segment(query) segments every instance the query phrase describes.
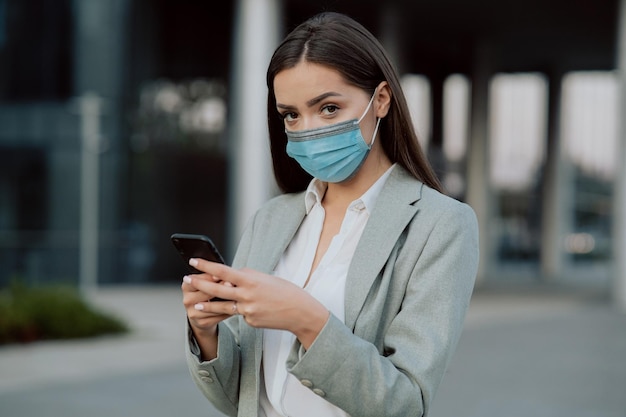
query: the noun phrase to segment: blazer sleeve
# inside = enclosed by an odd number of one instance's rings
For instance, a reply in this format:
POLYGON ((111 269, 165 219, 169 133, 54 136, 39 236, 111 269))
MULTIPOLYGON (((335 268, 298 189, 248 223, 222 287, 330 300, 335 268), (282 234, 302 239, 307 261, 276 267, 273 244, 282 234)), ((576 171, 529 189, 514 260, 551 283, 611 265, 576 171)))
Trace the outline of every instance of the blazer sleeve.
POLYGON ((234 336, 229 327, 225 323, 221 323, 217 326, 219 330, 218 357, 210 361, 201 361, 199 349, 187 323, 186 352, 187 363, 193 381, 207 399, 219 410, 225 414, 231 416, 237 416, 240 358, 238 346, 234 336))
MULTIPOLYGON (((187 321, 186 328, 186 339, 185 348, 187 362, 193 381, 207 399, 219 410, 228 416, 236 416, 238 412, 238 407, 240 387, 241 350, 239 344, 239 336, 240 316, 235 316, 218 324, 218 357, 210 361, 201 360, 199 348, 187 321)), ((251 237, 254 221, 251 221, 244 231, 242 238, 232 265, 236 267, 246 264, 246 260, 249 254, 251 237)))
POLYGON ((429 226, 409 233, 427 233, 422 249, 416 247, 415 263, 404 271, 402 265, 392 273, 409 275, 401 307, 384 331, 382 352, 371 342, 357 336, 333 315, 306 353, 296 341, 287 361, 288 370, 316 393, 354 416, 389 417, 425 416, 435 393, 458 342, 475 280, 478 262, 478 229, 475 215, 469 206, 459 203, 448 208, 429 226))

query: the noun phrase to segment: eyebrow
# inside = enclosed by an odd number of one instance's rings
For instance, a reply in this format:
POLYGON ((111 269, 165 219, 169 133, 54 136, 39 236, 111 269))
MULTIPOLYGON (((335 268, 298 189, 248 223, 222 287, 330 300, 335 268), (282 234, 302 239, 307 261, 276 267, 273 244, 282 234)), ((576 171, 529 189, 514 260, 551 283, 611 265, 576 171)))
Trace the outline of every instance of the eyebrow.
MULTIPOLYGON (((336 92, 327 92, 320 95, 311 99, 306 102, 307 107, 311 107, 315 105, 325 99, 329 97, 332 97, 341 96, 341 94, 336 92)), ((277 103, 276 106, 281 109, 292 110, 296 108, 294 106, 277 103)))

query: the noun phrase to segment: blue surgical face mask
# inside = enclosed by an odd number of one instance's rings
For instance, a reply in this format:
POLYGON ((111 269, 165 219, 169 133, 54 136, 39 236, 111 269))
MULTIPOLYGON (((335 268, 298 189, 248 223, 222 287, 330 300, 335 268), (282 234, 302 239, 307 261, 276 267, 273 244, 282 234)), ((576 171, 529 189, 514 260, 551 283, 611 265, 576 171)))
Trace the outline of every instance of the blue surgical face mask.
POLYGON ((296 131, 285 131, 288 139, 286 151, 289 156, 295 159, 306 172, 321 181, 335 183, 344 181, 354 176, 365 160, 375 140, 381 118, 377 118, 377 123, 369 145, 364 141, 359 124, 369 110, 374 98, 375 92, 362 116, 358 119, 354 119, 318 128, 296 131))

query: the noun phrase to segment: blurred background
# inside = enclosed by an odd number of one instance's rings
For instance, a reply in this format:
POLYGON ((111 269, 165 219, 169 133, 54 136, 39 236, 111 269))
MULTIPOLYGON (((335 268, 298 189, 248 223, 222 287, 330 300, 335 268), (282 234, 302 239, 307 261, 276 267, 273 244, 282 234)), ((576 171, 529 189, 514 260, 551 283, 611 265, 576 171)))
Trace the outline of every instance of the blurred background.
POLYGON ((242 226, 261 203, 276 193, 267 156, 265 117, 265 68, 272 51, 285 33, 310 15, 323 10, 343 11, 358 19, 382 40, 399 69, 420 138, 450 195, 472 204, 480 219, 482 243, 480 283, 548 280, 612 291, 612 249, 618 240, 613 227, 626 213, 615 201, 616 190, 626 186, 618 171, 624 164, 624 137, 621 133, 619 58, 626 52, 619 49, 619 1, 481 1, 469 3, 461 1, 239 1, 226 2, 147 0, 0 0, 0 286, 17 277, 30 283, 63 281, 76 284, 167 283, 178 278, 181 264, 168 239, 173 232, 205 233, 231 258, 242 226))
POLYGON ((65 281, 78 283, 82 274, 98 283, 170 282, 181 266, 167 239, 172 232, 183 231, 209 234, 229 257, 241 226, 236 203, 254 209, 274 191, 270 172, 264 162, 264 111, 257 92, 264 89, 263 72, 270 52, 287 30, 317 11, 331 9, 347 12, 369 27, 387 46, 400 69, 419 135, 450 195, 472 203, 482 222, 483 250, 481 280, 548 279, 609 289, 614 188, 624 182, 615 181, 624 140, 620 137, 619 80, 617 70, 618 2, 472 2, 415 2, 333 1, 325 7, 315 2, 248 2, 250 10, 237 10, 238 2, 107 0, 0 0, 0 284, 16 276, 29 282, 65 281), (245 199, 246 188, 268 190, 245 199))
MULTIPOLYGON (((229 261, 248 217, 277 191, 272 175, 267 144, 265 69, 272 52, 285 33, 310 16, 324 10, 344 12, 360 21, 381 40, 399 70, 421 143, 450 195, 471 205, 478 215, 481 237, 481 261, 476 291, 490 295, 488 306, 500 305, 513 292, 531 293, 527 307, 556 294, 593 294, 594 301, 614 311, 626 311, 626 139, 622 101, 626 90, 626 0, 547 0, 385 0, 239 0, 235 1, 169 0, 0 0, 0 288, 17 279, 29 285, 65 283, 87 292, 122 287, 177 287, 185 270, 168 237, 176 232, 209 234, 229 261)), ((621 344, 615 354, 624 359, 626 348, 621 344)), ((481 309, 472 320, 482 320, 481 309)), ((617 326, 624 331, 622 315, 617 326)), ((117 307, 111 295, 109 306, 117 307)))

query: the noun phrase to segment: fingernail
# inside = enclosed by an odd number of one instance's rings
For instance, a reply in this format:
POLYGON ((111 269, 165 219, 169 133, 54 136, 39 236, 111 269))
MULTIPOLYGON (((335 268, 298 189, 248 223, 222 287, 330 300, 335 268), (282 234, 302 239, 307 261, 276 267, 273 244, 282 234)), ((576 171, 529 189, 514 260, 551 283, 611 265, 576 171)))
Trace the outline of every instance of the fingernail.
POLYGON ((194 267, 198 265, 198 261, 196 259, 192 258, 189 261, 189 265, 194 266, 194 267))
POLYGON ((197 310, 202 310, 204 309, 204 305, 200 303, 199 303, 195 305, 194 304, 194 308, 197 310))
POLYGON ((184 276, 183 279, 184 282, 188 284, 190 284, 192 280, 190 276, 184 276))

